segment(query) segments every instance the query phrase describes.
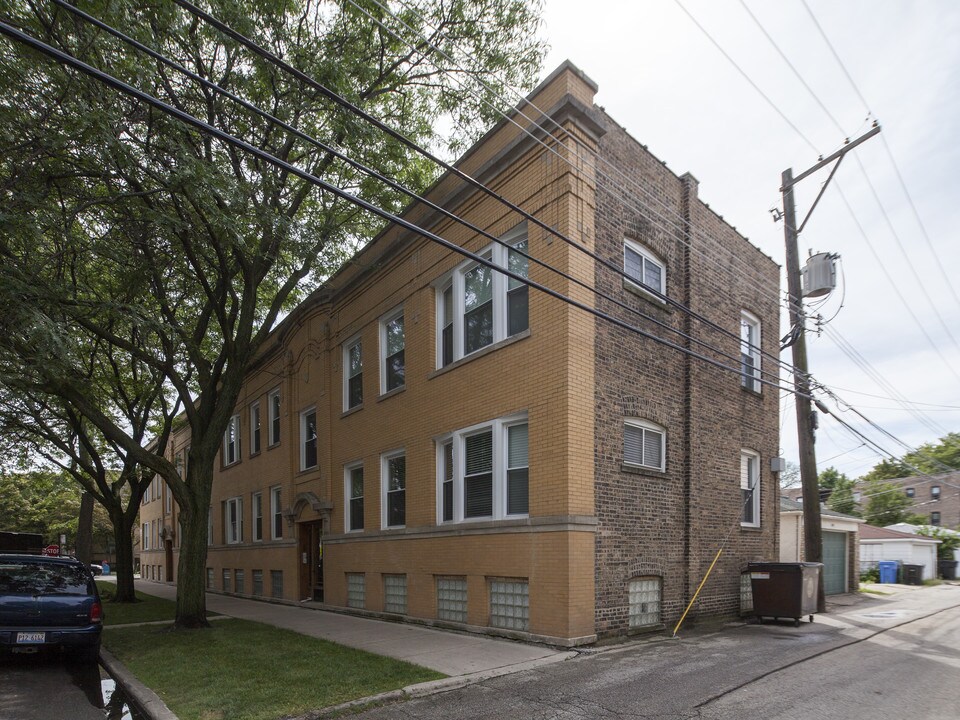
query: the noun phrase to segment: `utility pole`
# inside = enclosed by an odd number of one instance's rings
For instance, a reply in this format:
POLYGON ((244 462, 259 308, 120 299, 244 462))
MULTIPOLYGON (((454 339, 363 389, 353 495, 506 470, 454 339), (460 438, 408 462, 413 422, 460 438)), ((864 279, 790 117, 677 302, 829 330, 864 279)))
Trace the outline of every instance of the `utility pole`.
MULTIPOLYGON (((805 335, 798 238, 847 152, 880 131, 879 125, 875 123, 872 129, 852 142, 848 140, 842 148, 794 178, 791 167, 782 172, 783 219, 784 223, 789 312, 791 325, 792 349, 800 470, 803 494, 804 557, 807 562, 822 562, 822 534, 819 491, 815 447, 815 420, 812 407, 805 335), (793 188, 799 181, 834 161, 836 162, 802 223, 797 227, 793 188)), ((818 613, 826 611, 822 570, 818 589, 818 613)))

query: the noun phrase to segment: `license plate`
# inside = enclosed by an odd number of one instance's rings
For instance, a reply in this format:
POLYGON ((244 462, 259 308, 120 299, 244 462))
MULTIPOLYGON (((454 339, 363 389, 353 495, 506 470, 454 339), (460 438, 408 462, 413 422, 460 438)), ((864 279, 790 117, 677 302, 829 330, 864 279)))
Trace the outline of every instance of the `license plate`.
POLYGON ((39 643, 45 643, 45 632, 17 632, 16 644, 39 643))

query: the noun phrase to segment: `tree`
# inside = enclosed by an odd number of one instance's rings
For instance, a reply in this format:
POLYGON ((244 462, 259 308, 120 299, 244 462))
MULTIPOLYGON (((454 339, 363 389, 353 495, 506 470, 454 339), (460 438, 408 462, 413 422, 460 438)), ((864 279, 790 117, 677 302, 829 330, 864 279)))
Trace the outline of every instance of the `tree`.
POLYGON ((893 479, 923 474, 938 474, 951 471, 960 470, 960 433, 952 432, 940 438, 936 443, 924 443, 912 451, 907 453, 899 460, 883 460, 860 479, 864 481, 880 479, 893 479))
POLYGON ((798 464, 791 461, 786 461, 786 469, 780 473, 779 480, 780 488, 785 489, 795 487, 800 484, 800 468, 798 464))
POLYGON ((831 466, 820 472, 818 479, 819 488, 832 490, 839 485, 850 482, 847 476, 831 466))
POLYGON ((873 480, 866 483, 864 493, 868 499, 863 515, 864 519, 871 525, 882 526, 905 522, 909 514, 908 510, 912 502, 898 485, 881 480, 873 480))
POLYGON ((826 505, 831 509, 848 515, 859 516, 858 505, 854 497, 854 482, 841 473, 839 478, 834 481, 833 488, 826 505))
MULTIPOLYGON (((153 109, 6 40, 0 62, 0 205, 5 219, 0 237, 0 301, 20 312, 0 320, 0 352, 32 377, 37 388, 66 402, 133 461, 161 475, 176 497, 182 522, 176 626, 206 627, 204 583, 208 511, 215 459, 248 368, 262 350, 278 318, 323 279, 357 246, 379 230, 380 222, 296 176, 195 131, 153 109), (116 348, 157 371, 181 403, 191 433, 187 477, 101 406, 77 363, 91 346, 116 348)), ((434 125, 445 116, 459 130, 453 142, 469 140, 494 117, 504 86, 530 87, 539 69, 543 49, 535 36, 539 7, 524 0, 412 0, 389 5, 403 22, 430 33, 431 42, 401 40, 375 21, 405 33, 379 4, 317 3, 306 0, 214 0, 208 3, 222 20, 421 144, 440 144, 434 125)), ((99 16, 186 67, 417 191, 427 186, 438 173, 402 143, 378 133, 367 122, 336 107, 314 87, 294 79, 173 3, 135 4, 103 0, 94 4, 99 16)), ((296 137, 174 69, 138 53, 62 9, 32 0, 0 0, 3 18, 32 35, 337 186, 393 211, 407 201, 393 188, 371 179, 325 148, 296 137)))

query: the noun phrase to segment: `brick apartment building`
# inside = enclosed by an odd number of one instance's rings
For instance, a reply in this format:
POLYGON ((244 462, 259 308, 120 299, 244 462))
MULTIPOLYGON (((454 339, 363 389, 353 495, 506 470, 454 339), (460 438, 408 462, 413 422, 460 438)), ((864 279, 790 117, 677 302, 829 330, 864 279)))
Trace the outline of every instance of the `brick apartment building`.
MULTIPOLYGON (((944 473, 913 476, 883 480, 899 488, 911 501, 906 513, 926 517, 925 524, 953 529, 960 529, 960 472, 954 471, 944 473)), ((861 515, 867 504, 868 497, 872 490, 867 483, 857 483, 854 487, 854 499, 861 515)), ((791 488, 783 491, 784 495, 797 502, 802 502, 802 488, 791 488)))
MULTIPOLYGON (((778 452, 778 393, 754 378, 719 369, 600 319, 391 225, 285 319, 249 376, 223 445, 212 498, 207 584, 212 590, 287 601, 316 600, 336 609, 573 645, 676 622, 726 537, 726 549, 690 616, 734 615, 739 609, 742 568, 747 561, 777 559, 779 496, 770 461, 778 452)), ((503 239, 505 248, 417 205, 407 210, 405 218, 573 298, 729 365, 760 365, 760 354, 742 347, 743 332, 770 354, 777 353, 779 267, 699 200, 692 175, 677 176, 592 102, 597 86, 567 62, 530 94, 534 104, 580 142, 579 152, 559 146, 549 133, 526 134, 504 120, 461 157, 458 167, 630 275, 625 278, 448 173, 432 187, 429 198, 503 239), (522 250, 693 339, 683 338, 529 262, 510 248, 522 250), (680 302, 730 332, 725 336, 662 300, 650 288, 680 302), (695 343, 702 338, 737 362, 695 343)), ((142 573, 150 579, 171 580, 176 572, 176 507, 158 483, 142 505, 142 573)), ((188 435, 174 437, 170 452, 183 463, 188 435)))

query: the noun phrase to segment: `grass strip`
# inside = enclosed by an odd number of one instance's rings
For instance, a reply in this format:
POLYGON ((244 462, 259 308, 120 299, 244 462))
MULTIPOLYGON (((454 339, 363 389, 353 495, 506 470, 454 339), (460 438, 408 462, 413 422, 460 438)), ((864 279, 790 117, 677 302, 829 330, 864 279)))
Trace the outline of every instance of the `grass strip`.
POLYGON ((174 601, 153 596, 136 590, 137 603, 116 603, 112 601, 116 591, 116 584, 102 581, 96 581, 104 608, 104 626, 157 621, 172 621, 175 617, 176 605, 174 601))
POLYGON ((166 625, 106 629, 102 643, 142 681, 157 693, 181 720, 273 720, 422 682, 445 677, 432 670, 251 621, 229 619, 202 630, 174 630, 166 625))

